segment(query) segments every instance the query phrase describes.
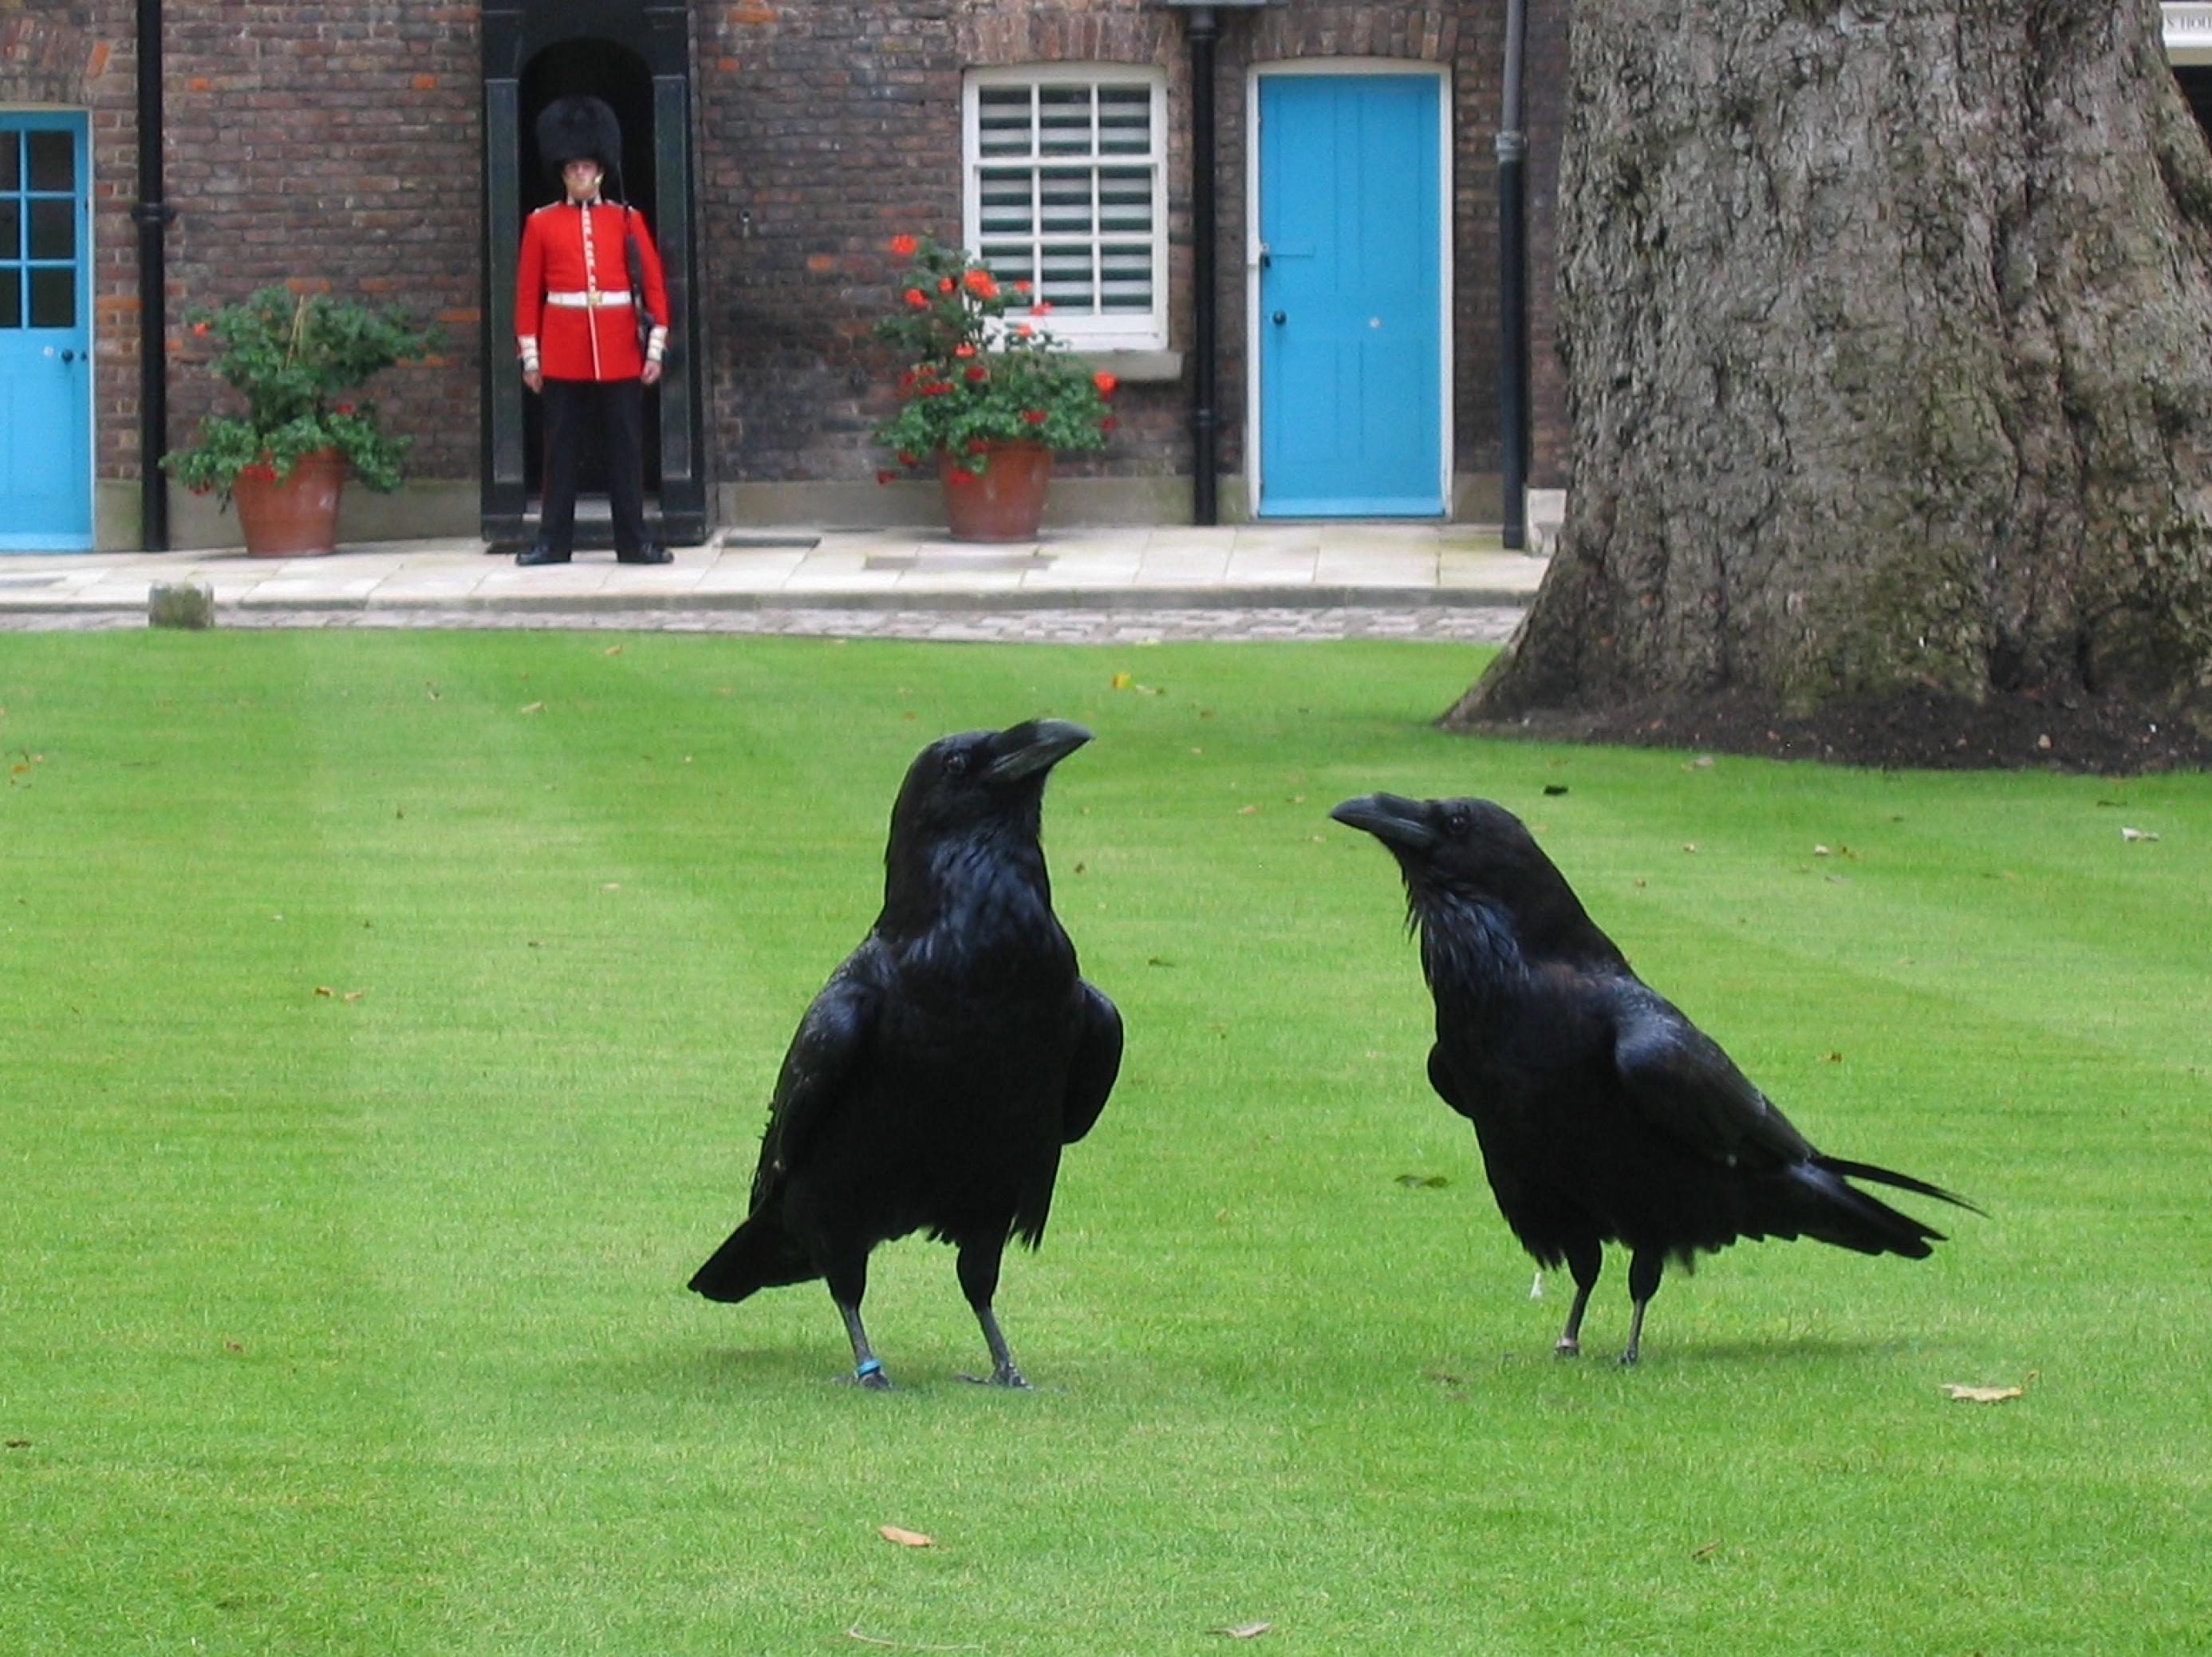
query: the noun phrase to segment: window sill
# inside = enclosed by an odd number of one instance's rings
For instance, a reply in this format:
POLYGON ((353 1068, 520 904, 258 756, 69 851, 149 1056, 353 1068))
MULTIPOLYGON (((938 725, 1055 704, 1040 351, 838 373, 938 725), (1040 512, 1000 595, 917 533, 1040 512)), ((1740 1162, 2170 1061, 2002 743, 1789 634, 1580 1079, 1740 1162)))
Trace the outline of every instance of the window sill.
POLYGON ((1073 350, 1096 369, 1113 374, 1121 384, 1173 383, 1182 380, 1184 352, 1174 350, 1087 349, 1077 345, 1073 350))

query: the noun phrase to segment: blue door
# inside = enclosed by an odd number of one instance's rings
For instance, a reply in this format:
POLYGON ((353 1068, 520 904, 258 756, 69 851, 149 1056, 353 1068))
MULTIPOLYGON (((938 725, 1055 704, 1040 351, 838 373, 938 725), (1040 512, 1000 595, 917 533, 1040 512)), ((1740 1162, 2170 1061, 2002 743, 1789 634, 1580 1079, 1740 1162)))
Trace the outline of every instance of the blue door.
POLYGON ((1264 76, 1260 81, 1259 477, 1259 515, 1308 516, 1434 516, 1445 511, 1439 212, 1439 82, 1433 76, 1344 74, 1264 76))
POLYGON ((0 551, 83 550, 91 545, 89 314, 86 119, 82 113, 0 112, 0 551))

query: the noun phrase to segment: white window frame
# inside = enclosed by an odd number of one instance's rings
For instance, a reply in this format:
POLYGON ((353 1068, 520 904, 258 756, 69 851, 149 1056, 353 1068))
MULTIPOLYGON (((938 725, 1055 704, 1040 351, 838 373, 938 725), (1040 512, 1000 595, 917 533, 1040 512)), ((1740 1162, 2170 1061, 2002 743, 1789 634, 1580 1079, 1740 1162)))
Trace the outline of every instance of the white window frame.
MULTIPOLYGON (((1036 166, 1108 164, 1117 168, 1144 167, 1151 175, 1152 223, 1149 233, 1151 308, 1143 312, 1092 314, 1055 309, 1044 324, 1045 331, 1076 347, 1089 350, 1163 350, 1167 344, 1168 231, 1166 92, 1164 72, 1148 65, 1100 63, 1055 63, 972 69, 964 76, 963 122, 963 245, 979 254, 982 247, 981 178, 985 168, 1020 163, 1020 157, 981 155, 980 94, 984 88, 1096 86, 1102 82, 1143 86, 1148 89, 1150 147, 1144 155, 1037 156, 1030 158, 1036 166)), ((1136 239, 1125 233, 1103 233, 1094 228, 1088 237, 1094 248, 1102 241, 1127 242, 1136 239)))

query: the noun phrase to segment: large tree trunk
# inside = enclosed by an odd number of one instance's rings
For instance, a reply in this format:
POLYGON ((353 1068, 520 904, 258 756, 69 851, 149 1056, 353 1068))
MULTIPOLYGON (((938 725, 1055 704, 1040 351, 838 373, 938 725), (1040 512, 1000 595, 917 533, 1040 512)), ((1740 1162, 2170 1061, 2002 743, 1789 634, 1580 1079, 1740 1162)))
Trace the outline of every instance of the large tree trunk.
POLYGON ((1978 701, 2010 691, 2067 699, 2104 693, 2157 706, 2212 704, 2212 160, 2165 63, 2154 0, 1583 0, 1572 11, 1570 123, 1561 175, 1560 280, 1571 436, 1571 492, 1559 549, 1518 637, 1445 723, 1715 694, 1783 711, 1930 691, 1978 701))

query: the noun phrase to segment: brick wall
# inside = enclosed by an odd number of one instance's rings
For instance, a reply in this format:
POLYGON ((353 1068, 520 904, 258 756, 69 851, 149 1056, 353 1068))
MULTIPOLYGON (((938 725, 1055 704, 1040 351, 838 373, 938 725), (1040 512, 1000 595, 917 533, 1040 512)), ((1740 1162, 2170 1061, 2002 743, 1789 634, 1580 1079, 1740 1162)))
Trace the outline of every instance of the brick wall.
POLYGON ((167 196, 179 214, 168 237, 172 339, 172 439, 184 439, 221 389, 200 367, 181 317, 191 305, 226 303, 272 282, 374 303, 398 303, 444 327, 445 350, 432 359, 386 372, 370 387, 392 429, 416 436, 410 474, 429 478, 469 478, 478 472, 481 94, 477 7, 336 0, 281 5, 227 1, 166 6, 167 196))

